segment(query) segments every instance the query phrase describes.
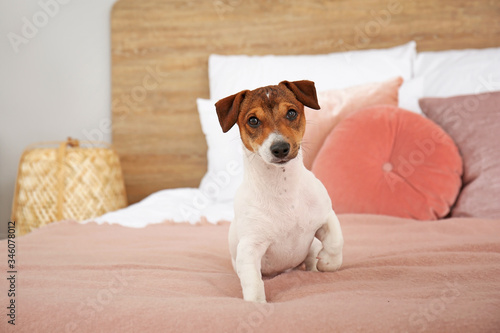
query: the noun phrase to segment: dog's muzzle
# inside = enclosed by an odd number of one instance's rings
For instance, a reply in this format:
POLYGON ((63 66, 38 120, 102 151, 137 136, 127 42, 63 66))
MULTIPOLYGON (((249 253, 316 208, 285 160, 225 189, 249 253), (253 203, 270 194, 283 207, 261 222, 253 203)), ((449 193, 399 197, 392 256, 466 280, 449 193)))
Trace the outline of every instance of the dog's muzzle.
POLYGON ((282 141, 275 143, 271 145, 270 149, 273 156, 279 159, 283 159, 287 157, 290 151, 290 144, 286 142, 282 141))
POLYGON ((278 164, 282 164, 287 163, 290 159, 290 144, 284 141, 278 141, 274 143, 270 146, 270 151, 273 157, 272 159, 272 163, 278 164))
POLYGON ((284 164, 288 162, 297 155, 294 153, 292 145, 281 135, 277 133, 271 133, 267 139, 263 143, 259 148, 258 153, 263 159, 266 162, 270 164, 278 164, 276 165, 284 164))

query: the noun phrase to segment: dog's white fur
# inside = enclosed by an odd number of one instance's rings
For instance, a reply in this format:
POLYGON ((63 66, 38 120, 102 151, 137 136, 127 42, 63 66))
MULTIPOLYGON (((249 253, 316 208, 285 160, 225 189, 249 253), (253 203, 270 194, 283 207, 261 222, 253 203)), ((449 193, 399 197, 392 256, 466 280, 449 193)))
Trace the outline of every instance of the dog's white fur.
POLYGON ((264 286, 262 275, 275 275, 305 263, 306 270, 335 271, 342 265, 343 238, 339 221, 333 210, 329 196, 323 184, 304 166, 301 152, 294 158, 284 164, 276 164, 270 148, 273 143, 282 138, 279 133, 271 133, 264 141, 256 153, 244 148, 244 180, 235 197, 235 219, 229 229, 229 244, 233 266, 240 279, 245 301, 266 302, 264 286))

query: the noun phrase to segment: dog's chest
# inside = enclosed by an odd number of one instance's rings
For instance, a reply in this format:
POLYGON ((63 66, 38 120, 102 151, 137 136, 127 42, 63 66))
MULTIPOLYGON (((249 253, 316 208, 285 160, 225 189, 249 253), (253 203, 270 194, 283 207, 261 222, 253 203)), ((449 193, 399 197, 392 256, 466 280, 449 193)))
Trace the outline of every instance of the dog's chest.
POLYGON ((314 176, 300 164, 292 167, 283 167, 273 168, 268 166, 254 172, 247 176, 237 196, 236 213, 256 218, 266 226, 267 231, 279 237, 287 236, 294 237, 299 234, 315 232, 323 222, 323 219, 330 207, 329 203, 325 201, 326 191, 314 176))
POLYGON ((262 273, 266 275, 272 275, 300 265, 305 259, 316 232, 325 222, 327 214, 332 208, 326 191, 321 183, 314 176, 311 172, 304 167, 301 160, 293 160, 283 167, 267 165, 258 159, 247 156, 244 180, 235 198, 235 222, 230 233, 230 246, 234 255, 239 239, 251 236, 255 241, 269 244, 266 252, 262 258, 261 267, 262 273))
POLYGON ((311 189, 312 185, 308 186, 289 182, 291 177, 285 179, 286 171, 280 181, 268 181, 268 191, 260 191, 260 207, 264 215, 261 223, 265 224, 265 231, 267 238, 272 240, 267 251, 262 259, 262 273, 266 275, 272 275, 301 264, 306 257, 312 241, 317 230, 323 222, 319 203, 311 189))
POLYGON ((313 218, 315 214, 309 214, 309 211, 302 202, 297 201, 293 203, 289 202, 284 202, 280 209, 275 210, 269 214, 268 233, 272 240, 265 254, 262 259, 261 265, 262 273, 266 275, 272 275, 297 266, 304 261, 321 220, 313 218))
POLYGON ((314 201, 304 196, 306 191, 294 190, 283 186, 275 196, 263 195, 262 201, 265 203, 264 213, 269 217, 271 228, 276 234, 290 236, 312 230, 317 230, 319 222, 315 223, 318 219, 319 211, 314 201))

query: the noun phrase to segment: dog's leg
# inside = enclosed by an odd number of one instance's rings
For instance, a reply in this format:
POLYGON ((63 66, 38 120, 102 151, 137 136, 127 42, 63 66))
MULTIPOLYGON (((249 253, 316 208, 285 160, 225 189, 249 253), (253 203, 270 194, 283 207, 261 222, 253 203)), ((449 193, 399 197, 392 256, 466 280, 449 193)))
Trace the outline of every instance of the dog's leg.
POLYGON ((306 271, 318 271, 317 266, 318 259, 318 255, 322 248, 322 244, 319 240, 318 238, 314 237, 310 247, 309 250, 308 254, 304 262, 306 271))
POLYGON ((269 245, 261 242, 257 242, 244 238, 239 241, 237 248, 236 263, 236 271, 241 283, 244 300, 249 301, 264 303, 266 302, 264 283, 262 279, 261 268, 261 260, 269 245))
POLYGON ((333 211, 331 211, 327 218, 327 222, 316 232, 316 236, 322 243, 323 248, 318 254, 318 259, 317 267, 319 271, 335 271, 339 269, 342 263, 342 258, 343 238, 339 220, 333 211))

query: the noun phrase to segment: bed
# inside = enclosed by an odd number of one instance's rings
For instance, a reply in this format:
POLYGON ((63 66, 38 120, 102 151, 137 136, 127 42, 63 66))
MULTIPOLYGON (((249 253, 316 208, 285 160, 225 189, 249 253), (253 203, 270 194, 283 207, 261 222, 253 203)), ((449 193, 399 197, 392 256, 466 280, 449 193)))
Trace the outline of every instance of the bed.
MULTIPOLYGON (((58 221, 16 238, 16 259, 14 278, 15 296, 6 292, 14 281, 2 278, 2 308, 10 307, 0 324, 0 331, 39 332, 193 332, 421 332, 498 332, 500 328, 500 179, 500 160, 493 138, 500 120, 500 77, 500 4, 489 1, 293 1, 197 1, 119 0, 111 14, 112 64, 112 114, 113 144, 120 155, 130 207, 85 221, 58 221), (238 276, 233 271, 227 245, 228 226, 233 218, 232 197, 242 175, 237 131, 222 136, 213 107, 214 101, 236 91, 286 79, 304 78, 307 73, 316 83, 322 109, 332 106, 329 116, 310 123, 322 144, 307 164, 327 186, 344 233, 344 264, 336 273, 306 272, 301 267, 265 280, 267 304, 243 302, 238 276), (384 144, 382 132, 369 132, 375 122, 395 122, 404 129, 391 134, 406 144, 390 146, 401 152, 385 162, 377 160, 379 171, 370 171, 376 154, 367 152, 368 142, 378 147, 384 144), (376 175, 381 187, 361 195, 376 175), (345 153, 354 164, 335 162, 345 153), (344 170, 357 171, 355 177, 338 176, 344 170), (435 136, 419 136, 423 127, 435 136)), ((7 240, 1 240, 0 256, 9 256, 7 240)))

